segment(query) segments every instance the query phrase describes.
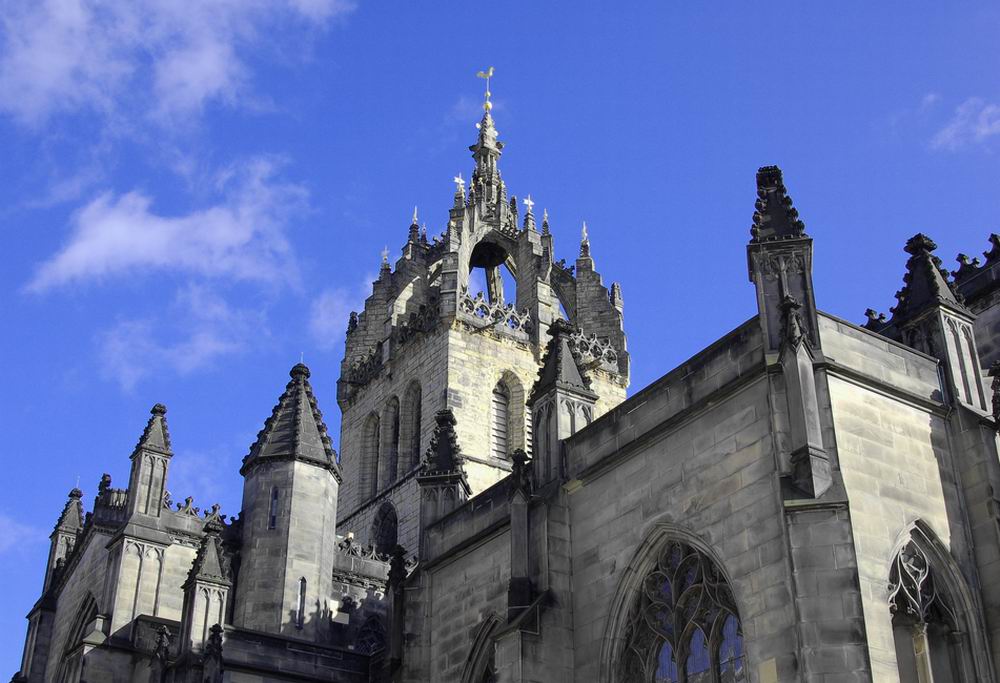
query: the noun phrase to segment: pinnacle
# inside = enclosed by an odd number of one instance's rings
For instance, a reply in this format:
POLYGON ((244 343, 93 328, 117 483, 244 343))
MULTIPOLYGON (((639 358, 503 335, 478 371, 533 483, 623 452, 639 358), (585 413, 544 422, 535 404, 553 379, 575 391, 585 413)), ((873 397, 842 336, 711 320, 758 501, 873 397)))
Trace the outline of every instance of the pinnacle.
POLYGON ((156 403, 150 410, 150 417, 144 430, 135 448, 135 454, 140 450, 150 450, 169 455, 171 454, 171 446, 169 433, 165 416, 167 411, 166 406, 161 403, 156 403))
POLYGON ((937 247, 933 240, 923 233, 918 233, 907 241, 904 249, 911 257, 907 260, 903 287, 896 295, 898 302, 891 310, 893 322, 907 318, 920 312, 930 305, 943 303, 958 307, 964 307, 954 290, 947 271, 941 266, 941 259, 934 254, 937 247))
POLYGON ((786 191, 781 170, 776 166, 765 166, 758 169, 756 177, 758 198, 756 202, 751 232, 754 242, 801 237, 805 236, 804 225, 798 217, 798 213, 786 191))
POLYGON ((554 388, 561 388, 589 396, 593 394, 589 387, 589 382, 582 373, 570 345, 570 337, 577 331, 571 324, 560 318, 549 325, 548 333, 551 337, 546 347, 537 379, 531 391, 528 402, 530 404, 547 392, 554 388))
POLYGON ((337 473, 336 456, 309 381, 310 369, 301 361, 290 370, 291 378, 243 462, 241 473, 245 474, 253 464, 266 459, 299 460, 330 469, 337 473))

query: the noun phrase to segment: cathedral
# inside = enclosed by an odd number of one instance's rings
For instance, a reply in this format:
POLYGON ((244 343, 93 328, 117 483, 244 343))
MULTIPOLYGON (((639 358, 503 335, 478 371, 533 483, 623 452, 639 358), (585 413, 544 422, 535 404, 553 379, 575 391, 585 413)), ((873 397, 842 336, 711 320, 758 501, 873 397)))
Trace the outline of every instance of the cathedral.
POLYGON ((573 263, 558 258, 547 215, 511 195, 499 169, 502 152, 487 90, 468 182, 457 176, 446 229, 429 237, 415 216, 397 261, 386 253, 362 312, 350 315, 336 398, 342 416, 339 455, 335 452, 305 365, 298 363, 242 464, 242 509, 233 517, 169 490, 172 445, 165 406, 156 404, 131 454, 131 474, 122 488, 104 475, 91 502, 73 488, 55 524, 40 595, 30 611, 18 683, 191 683, 394 682, 476 683, 995 682, 1000 665, 1000 344, 1000 237, 994 235, 982 262, 960 254, 957 271, 946 271, 931 239, 919 233, 905 243, 907 258, 895 307, 856 324, 816 308, 812 276, 813 244, 775 166, 759 168, 746 262, 757 305, 748 320, 630 398, 622 287, 601 277, 585 226, 573 263))

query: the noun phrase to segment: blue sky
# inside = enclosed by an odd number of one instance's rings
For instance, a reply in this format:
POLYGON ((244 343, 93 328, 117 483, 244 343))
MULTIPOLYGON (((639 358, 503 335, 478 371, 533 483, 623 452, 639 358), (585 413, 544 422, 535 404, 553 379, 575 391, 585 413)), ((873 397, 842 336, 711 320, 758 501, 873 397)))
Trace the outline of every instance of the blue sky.
POLYGON ((0 669, 17 669, 25 614, 39 593, 50 529, 78 476, 89 507, 102 471, 124 486, 131 452, 154 402, 166 403, 175 450, 169 489, 235 515, 240 499, 239 463, 302 353, 313 371, 313 386, 336 434, 335 388, 347 313, 361 305, 385 245, 397 256, 416 204, 432 235, 444 229, 457 172, 468 176, 482 90, 475 71, 494 64, 495 118, 506 148, 500 165, 511 192, 549 210, 559 258, 575 258, 581 221, 588 222, 594 258, 606 281, 622 281, 635 391, 756 312, 745 260, 757 166, 777 163, 816 247, 815 280, 819 307, 858 322, 867 306, 887 311, 901 282, 904 240, 919 230, 931 234, 950 268, 958 251, 977 255, 1000 225, 1000 50, 1000 6, 983 2, 791 3, 584 3, 419 3, 330 0, 226 0, 206 1, 10 0, 0 5, 0 230, 3 234, 0 445, 7 483, 0 505, 0 633, 0 669))

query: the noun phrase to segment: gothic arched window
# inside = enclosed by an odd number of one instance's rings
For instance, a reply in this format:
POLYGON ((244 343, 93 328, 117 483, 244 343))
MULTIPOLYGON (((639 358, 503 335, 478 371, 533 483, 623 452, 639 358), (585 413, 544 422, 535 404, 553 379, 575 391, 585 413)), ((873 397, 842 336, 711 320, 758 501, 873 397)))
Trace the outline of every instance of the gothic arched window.
POLYGON ((360 477, 361 503, 375 496, 378 490, 379 453, 380 439, 380 422, 378 416, 373 413, 366 419, 363 429, 361 448, 360 477))
POLYGON ((398 517, 395 509, 391 503, 384 503, 379 509, 372 527, 371 541, 377 553, 388 556, 398 543, 398 517))
POLYGON ((509 452, 510 426, 510 410, 511 396, 510 391, 503 382, 499 382, 493 389, 491 411, 491 455, 496 458, 507 459, 509 452))
POLYGON ((930 562, 921 548, 911 540, 896 555, 890 571, 889 599, 898 669, 901 680, 923 680, 918 672, 925 671, 933 674, 933 680, 948 683, 960 680, 954 664, 962 658, 961 651, 953 650, 955 639, 948 637, 953 633, 959 633, 957 616, 938 591, 930 562))
POLYGON ((642 580, 625 629, 624 648, 619 658, 617 680, 622 682, 669 683, 742 683, 749 680, 746 667, 741 626, 731 590, 715 563, 706 555, 692 546, 680 541, 668 541, 658 553, 655 565, 642 580))
POLYGON ((387 403, 381 420, 383 441, 380 460, 382 471, 379 476, 379 488, 385 488, 396 480, 398 473, 400 438, 400 406, 399 401, 394 395, 387 403))
POLYGON ((409 386, 404 396, 404 400, 402 405, 403 427, 400 450, 404 460, 404 471, 416 466, 420 460, 421 423, 422 419, 422 394, 421 385, 415 381, 409 386))

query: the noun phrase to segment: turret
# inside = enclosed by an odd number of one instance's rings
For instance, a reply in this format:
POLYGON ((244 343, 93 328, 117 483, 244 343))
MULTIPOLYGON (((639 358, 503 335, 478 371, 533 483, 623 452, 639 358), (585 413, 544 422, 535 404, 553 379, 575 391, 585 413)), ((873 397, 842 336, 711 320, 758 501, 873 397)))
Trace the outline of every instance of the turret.
POLYGON ((216 509, 206 520, 203 537, 193 564, 183 585, 184 596, 181 621, 181 647, 183 652, 203 652, 209 640, 212 626, 224 623, 231 584, 229 562, 223 551, 220 535, 224 528, 216 509))
POLYGON ((581 371, 577 362, 581 348, 579 332, 563 320, 557 320, 548 328, 550 337, 538 376, 527 401, 532 417, 534 441, 533 461, 536 479, 541 485, 564 474, 561 441, 592 422, 598 395, 590 389, 590 382, 581 371))
POLYGON ((167 407, 158 403, 151 408, 151 416, 131 456, 131 469, 128 490, 127 510, 130 515, 136 513, 153 517, 160 517, 166 490, 167 473, 172 454, 169 434, 165 417, 167 407))
POLYGON ((61 567, 75 546, 77 538, 83 527, 84 517, 82 501, 82 491, 78 488, 74 488, 69 492, 67 501, 50 536, 50 549, 45 578, 43 586, 43 592, 48 589, 54 577, 57 567, 61 567))
POLYGON ((328 633, 332 596, 332 559, 336 546, 336 508, 341 475, 331 443, 308 378, 310 370, 301 363, 291 369, 291 379, 243 462, 241 473, 244 477, 241 566, 237 584, 235 623, 245 628, 313 640, 323 640, 328 633))

